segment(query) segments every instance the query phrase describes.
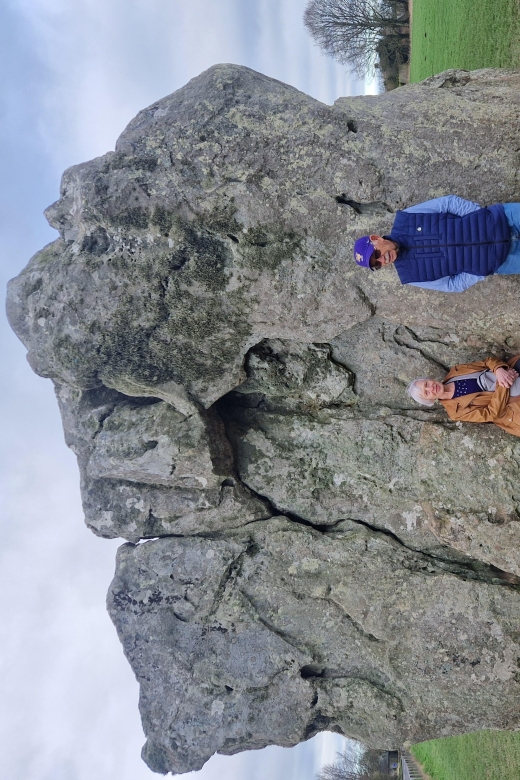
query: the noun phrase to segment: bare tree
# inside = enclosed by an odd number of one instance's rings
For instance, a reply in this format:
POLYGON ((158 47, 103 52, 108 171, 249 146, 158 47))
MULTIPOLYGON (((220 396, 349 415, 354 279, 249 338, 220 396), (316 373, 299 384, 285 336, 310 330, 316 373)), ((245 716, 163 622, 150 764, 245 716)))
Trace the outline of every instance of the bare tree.
POLYGON ((318 45, 338 61, 349 65, 361 75, 371 71, 378 43, 386 36, 390 36, 396 41, 409 39, 409 17, 407 0, 310 0, 304 14, 304 22, 310 33, 318 45))
POLYGON ((359 757, 346 749, 343 753, 337 753, 337 757, 335 762, 322 768, 318 774, 315 780, 388 780, 388 775, 380 771, 379 762, 380 751, 364 748, 359 757))

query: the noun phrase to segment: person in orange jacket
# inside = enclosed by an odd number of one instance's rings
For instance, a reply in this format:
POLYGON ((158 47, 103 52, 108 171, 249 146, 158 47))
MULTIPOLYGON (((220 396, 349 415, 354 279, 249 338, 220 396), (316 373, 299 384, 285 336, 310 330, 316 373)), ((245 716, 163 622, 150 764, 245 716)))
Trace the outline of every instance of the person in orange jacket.
POLYGON ((507 361, 489 357, 483 361, 453 366, 442 382, 428 378, 415 379, 407 388, 409 394, 417 403, 432 407, 437 400, 442 404, 451 420, 457 421, 483 423, 490 422, 495 424, 512 435, 520 436, 520 356, 516 356, 507 361))

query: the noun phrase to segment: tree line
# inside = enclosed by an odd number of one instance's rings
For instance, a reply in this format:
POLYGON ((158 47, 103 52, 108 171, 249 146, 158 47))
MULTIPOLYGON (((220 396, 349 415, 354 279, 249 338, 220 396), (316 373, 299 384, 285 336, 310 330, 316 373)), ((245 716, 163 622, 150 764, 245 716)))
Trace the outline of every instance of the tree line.
POLYGON ((410 43, 409 9, 407 0, 309 0, 304 13, 304 22, 312 37, 318 46, 340 63, 349 65, 353 71, 362 76, 371 72, 373 67, 379 67, 387 90, 399 85, 399 69, 409 61, 410 43))
POLYGON ((323 767, 317 775, 315 780, 391 780, 392 776, 382 769, 381 764, 381 751, 370 749, 363 745, 359 754, 355 754, 346 749, 341 753, 337 753, 336 757, 336 761, 323 767))

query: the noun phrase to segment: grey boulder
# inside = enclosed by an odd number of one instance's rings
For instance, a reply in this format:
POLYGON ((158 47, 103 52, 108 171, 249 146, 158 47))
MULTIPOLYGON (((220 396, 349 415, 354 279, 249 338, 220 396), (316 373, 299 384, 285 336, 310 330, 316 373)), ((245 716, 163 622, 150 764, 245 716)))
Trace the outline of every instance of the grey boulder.
POLYGON ((60 199, 46 213, 60 234, 8 286, 8 315, 35 371, 54 381, 67 443, 78 457, 86 522, 98 536, 123 538, 108 608, 141 688, 140 708, 147 740, 143 755, 150 767, 161 773, 197 770, 216 751, 227 754, 272 744, 292 745, 328 728, 381 748, 483 728, 518 728, 520 605, 520 441, 492 426, 451 424, 442 410, 419 408, 405 394, 406 385, 418 375, 442 378, 448 366, 490 354, 502 357, 520 352, 518 277, 490 277, 457 297, 402 287, 391 269, 374 274, 353 265, 352 248, 357 235, 388 232, 396 210, 450 192, 485 204, 518 199, 519 71, 451 71, 385 95, 340 99, 332 108, 245 67, 215 66, 181 89, 139 113, 119 138, 115 151, 64 172, 60 199))

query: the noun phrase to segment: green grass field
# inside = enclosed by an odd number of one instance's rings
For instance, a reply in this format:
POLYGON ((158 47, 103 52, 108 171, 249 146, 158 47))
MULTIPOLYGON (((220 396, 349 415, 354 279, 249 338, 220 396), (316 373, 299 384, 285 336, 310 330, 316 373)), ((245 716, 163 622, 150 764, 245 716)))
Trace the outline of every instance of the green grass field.
POLYGON ((520 0, 412 0, 411 60, 410 77, 413 83, 450 68, 475 69, 486 67, 520 67, 520 0))
POLYGON ((466 735, 421 743, 412 747, 410 750, 433 780, 517 780, 520 776, 520 732, 510 732, 483 731, 466 735))

